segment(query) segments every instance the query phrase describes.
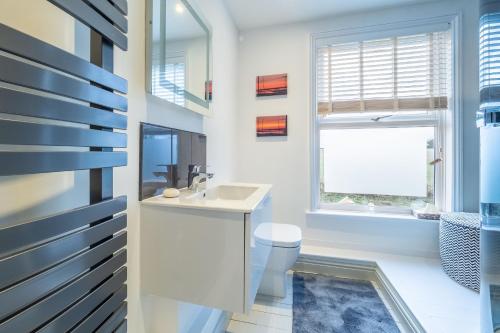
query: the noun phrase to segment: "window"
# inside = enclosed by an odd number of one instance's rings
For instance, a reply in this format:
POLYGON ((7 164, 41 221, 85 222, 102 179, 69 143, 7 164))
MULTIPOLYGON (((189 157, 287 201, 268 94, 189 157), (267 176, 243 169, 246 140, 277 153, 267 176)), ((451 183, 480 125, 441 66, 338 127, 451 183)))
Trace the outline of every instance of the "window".
POLYGON ((155 66, 153 67, 152 84, 152 94, 163 99, 181 106, 185 106, 185 95, 184 97, 185 85, 186 61, 184 54, 179 52, 165 57, 165 63, 160 65, 160 61, 155 61, 155 66))
POLYGON ((442 208, 445 193, 446 127, 451 85, 451 38, 450 29, 426 33, 396 36, 374 39, 324 43, 316 48, 316 84, 315 88, 317 105, 318 171, 319 208, 405 212, 429 203, 442 208))
POLYGON ((480 60, 480 79, 481 101, 481 108, 483 109, 487 108, 491 109, 499 105, 495 91, 500 84, 500 50, 498 42, 500 35, 500 13, 494 12, 482 14, 480 21, 480 38, 479 42, 480 50, 479 54, 480 60))

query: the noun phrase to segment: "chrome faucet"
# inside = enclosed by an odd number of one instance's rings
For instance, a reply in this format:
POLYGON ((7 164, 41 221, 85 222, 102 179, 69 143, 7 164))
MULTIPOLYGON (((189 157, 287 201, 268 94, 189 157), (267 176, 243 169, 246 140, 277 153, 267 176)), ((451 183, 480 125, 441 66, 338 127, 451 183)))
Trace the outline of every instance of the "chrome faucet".
POLYGON ((191 187, 190 185, 189 189, 195 192, 199 192, 202 184, 205 183, 204 185, 206 186, 206 183, 209 177, 208 176, 206 173, 198 173, 198 175, 194 176, 192 180, 191 187))
POLYGON ((202 166, 198 165, 190 165, 189 167, 188 184, 188 189, 191 190, 195 192, 199 192, 202 184, 206 186, 206 182, 213 177, 213 173, 206 173, 200 172, 202 166))

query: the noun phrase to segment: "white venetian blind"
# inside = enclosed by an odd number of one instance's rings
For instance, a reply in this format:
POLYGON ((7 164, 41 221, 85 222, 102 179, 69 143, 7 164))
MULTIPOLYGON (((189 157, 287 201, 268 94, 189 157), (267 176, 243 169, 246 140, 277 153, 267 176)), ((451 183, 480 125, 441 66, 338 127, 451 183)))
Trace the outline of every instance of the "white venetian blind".
POLYGON ((336 44, 322 47, 317 50, 317 89, 318 111, 321 116, 333 113, 342 113, 372 111, 434 110, 447 108, 451 57, 451 39, 449 30, 422 34, 336 44))
POLYGON ((481 97, 481 103, 488 102, 498 102, 498 94, 493 93, 500 85, 500 13, 489 13, 482 16, 480 20, 480 89, 482 90, 481 97))
POLYGON ((156 96, 178 105, 184 106, 185 102, 184 90, 185 88, 185 58, 183 55, 167 56, 164 65, 161 64, 159 55, 155 54, 153 58, 152 87, 152 94, 156 96))

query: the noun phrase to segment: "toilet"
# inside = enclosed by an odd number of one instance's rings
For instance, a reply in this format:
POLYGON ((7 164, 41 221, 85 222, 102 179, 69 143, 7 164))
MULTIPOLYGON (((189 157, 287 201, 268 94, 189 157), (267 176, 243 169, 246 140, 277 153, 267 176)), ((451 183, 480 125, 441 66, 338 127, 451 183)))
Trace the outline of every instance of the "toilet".
POLYGON ((263 223, 256 228, 254 235, 256 244, 265 247, 270 247, 270 252, 269 257, 258 292, 258 294, 267 295, 277 297, 286 297, 286 274, 288 270, 292 268, 299 256, 302 238, 302 233, 300 228, 294 225, 274 223, 263 223))

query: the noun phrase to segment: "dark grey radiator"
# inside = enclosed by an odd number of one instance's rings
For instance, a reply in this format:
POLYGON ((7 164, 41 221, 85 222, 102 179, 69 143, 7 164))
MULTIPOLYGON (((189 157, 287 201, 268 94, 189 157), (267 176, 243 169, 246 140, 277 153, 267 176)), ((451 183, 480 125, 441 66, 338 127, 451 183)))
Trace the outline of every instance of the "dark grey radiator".
POLYGON ((4 25, 0 24, 0 81, 30 90, 0 87, 0 113, 89 125, 87 128, 0 119, 0 144, 12 145, 88 147, 88 151, 0 151, 0 176, 4 176, 79 170, 90 170, 89 205, 35 220, 18 222, 0 222, 0 332, 126 332, 127 303, 126 235, 127 219, 127 200, 125 196, 113 198, 113 167, 126 166, 127 152, 115 152, 112 148, 127 148, 127 135, 113 129, 126 130, 127 118, 124 114, 127 110, 127 81, 113 73, 113 45, 127 50, 127 0, 47 0, 91 28, 91 63, 72 54, 4 25), (34 91, 50 93, 41 95, 34 91), (55 98, 49 96, 61 96, 65 99, 55 98))

